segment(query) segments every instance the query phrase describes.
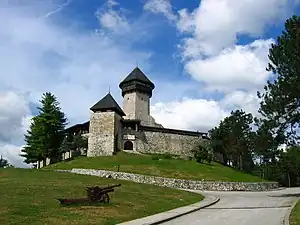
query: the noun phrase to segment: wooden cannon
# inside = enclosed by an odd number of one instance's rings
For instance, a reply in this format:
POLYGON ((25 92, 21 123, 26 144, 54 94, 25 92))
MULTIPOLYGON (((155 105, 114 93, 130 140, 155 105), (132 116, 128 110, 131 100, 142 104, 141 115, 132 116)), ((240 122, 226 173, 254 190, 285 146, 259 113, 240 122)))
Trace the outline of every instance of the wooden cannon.
POLYGON ((113 192, 115 187, 119 187, 122 185, 120 184, 116 185, 114 185, 106 187, 98 187, 100 186, 88 187, 86 188, 87 192, 87 198, 59 199, 57 200, 62 204, 66 205, 73 204, 91 203, 95 203, 102 202, 107 204, 111 201, 110 200, 108 193, 111 192, 113 192))

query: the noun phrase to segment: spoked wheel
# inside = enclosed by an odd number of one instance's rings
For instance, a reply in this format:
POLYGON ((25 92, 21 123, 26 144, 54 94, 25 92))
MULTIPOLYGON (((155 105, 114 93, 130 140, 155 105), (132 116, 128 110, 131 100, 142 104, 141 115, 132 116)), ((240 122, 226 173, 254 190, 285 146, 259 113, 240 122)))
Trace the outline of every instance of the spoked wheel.
POLYGON ((106 193, 103 195, 103 202, 106 204, 108 204, 110 201, 109 195, 106 193))

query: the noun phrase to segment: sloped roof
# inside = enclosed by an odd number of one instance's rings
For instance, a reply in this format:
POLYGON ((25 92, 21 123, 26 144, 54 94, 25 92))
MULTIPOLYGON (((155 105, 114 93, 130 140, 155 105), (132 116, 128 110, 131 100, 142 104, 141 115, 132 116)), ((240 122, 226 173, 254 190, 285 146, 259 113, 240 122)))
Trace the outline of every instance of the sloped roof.
POLYGON ((141 70, 137 67, 120 83, 121 86, 124 82, 125 83, 132 81, 140 81, 144 83, 154 85, 141 70))
POLYGON ((98 111, 111 110, 112 110, 118 113, 119 115, 124 116, 125 116, 125 114, 121 108, 109 92, 106 96, 105 96, 93 106, 89 109, 92 110, 94 112, 98 111))

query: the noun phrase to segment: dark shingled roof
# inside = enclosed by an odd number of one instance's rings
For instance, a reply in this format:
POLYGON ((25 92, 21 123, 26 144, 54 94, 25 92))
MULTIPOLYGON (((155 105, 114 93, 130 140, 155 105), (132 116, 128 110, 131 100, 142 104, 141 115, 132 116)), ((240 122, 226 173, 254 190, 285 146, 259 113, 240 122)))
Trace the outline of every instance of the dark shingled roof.
POLYGON ((118 104, 114 99, 110 93, 109 93, 98 102, 93 106, 89 109, 92 110, 94 112, 99 111, 112 110, 119 114, 119 115, 124 116, 125 116, 125 114, 121 108, 118 104))
POLYGON ((120 82, 120 86, 124 83, 126 83, 132 81, 139 81, 143 83, 154 85, 146 76, 137 66, 121 83, 120 82))

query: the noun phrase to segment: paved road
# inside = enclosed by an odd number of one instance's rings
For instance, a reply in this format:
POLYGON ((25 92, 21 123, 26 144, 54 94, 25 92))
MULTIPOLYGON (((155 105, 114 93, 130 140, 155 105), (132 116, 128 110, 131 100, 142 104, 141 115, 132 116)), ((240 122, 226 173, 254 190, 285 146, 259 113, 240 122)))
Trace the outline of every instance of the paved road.
POLYGON ((164 223, 162 224, 166 225, 232 225, 282 225, 284 217, 287 212, 289 207, 298 199, 294 196, 285 196, 292 194, 300 194, 300 188, 291 188, 278 191, 266 192, 204 192, 207 194, 211 194, 220 197, 220 201, 216 204, 212 206, 195 212, 164 223))

